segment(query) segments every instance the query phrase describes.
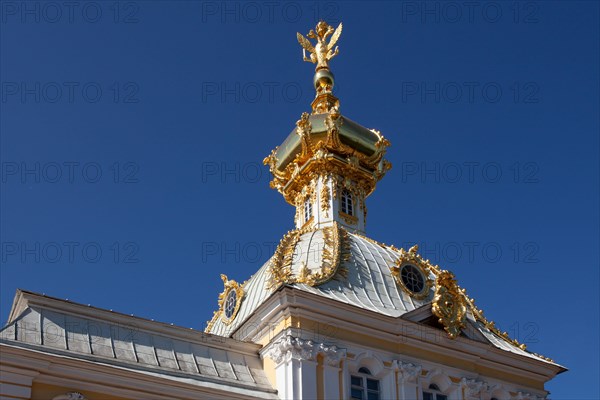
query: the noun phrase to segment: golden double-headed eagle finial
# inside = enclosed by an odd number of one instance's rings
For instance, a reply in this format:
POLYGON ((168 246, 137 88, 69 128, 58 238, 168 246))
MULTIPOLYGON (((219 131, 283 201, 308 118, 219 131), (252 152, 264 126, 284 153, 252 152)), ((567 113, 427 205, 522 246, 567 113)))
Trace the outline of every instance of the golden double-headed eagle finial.
POLYGON ((310 39, 316 39, 317 41, 314 47, 310 41, 301 34, 297 32, 297 39, 303 49, 303 57, 304 61, 317 64, 316 67, 316 71, 323 69, 329 69, 329 61, 338 54, 339 50, 337 46, 335 46, 342 32, 342 24, 341 22, 335 30, 324 21, 320 21, 316 27, 316 32, 311 29, 307 35, 310 39), (331 35, 331 40, 327 44, 327 38, 331 35), (310 54, 309 58, 306 54, 307 50, 310 54))

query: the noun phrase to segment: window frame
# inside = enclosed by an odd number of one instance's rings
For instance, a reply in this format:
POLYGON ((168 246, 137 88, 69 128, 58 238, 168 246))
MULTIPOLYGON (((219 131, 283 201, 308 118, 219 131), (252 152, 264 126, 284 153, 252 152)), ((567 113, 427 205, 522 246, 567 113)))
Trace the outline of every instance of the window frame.
POLYGON ((423 400, 444 400, 448 400, 448 395, 442 392, 442 391, 437 384, 432 383, 428 385, 427 389, 423 388, 422 391, 422 396, 423 400), (426 395, 430 396, 426 399, 426 395))
POLYGON ((304 216, 304 223, 306 223, 311 219, 313 215, 312 204, 310 201, 310 198, 306 198, 304 202, 303 212, 304 216))
POLYGON ((426 278, 422 271, 415 265, 410 263, 405 263, 400 269, 400 278, 405 287, 411 292, 417 295, 422 294, 427 287, 426 282, 426 278), (416 286, 420 286, 420 289, 418 291, 416 286))
POLYGON ((340 207, 341 212, 351 216, 354 216, 354 203, 352 193, 347 189, 343 189, 340 198, 341 202, 340 207))
POLYGON ((224 305, 223 308, 223 314, 224 312, 226 318, 231 320, 235 313, 235 311, 237 304, 238 299, 237 298, 237 291, 233 290, 230 289, 227 293, 225 299, 224 305), (231 315, 226 315, 229 313, 231 315))
POLYGON ((362 367, 357 370, 359 371, 350 374, 350 389, 349 398, 352 400, 358 399, 357 397, 353 397, 353 390, 361 390, 361 400, 367 400, 370 398, 369 395, 376 395, 375 399, 380 400, 382 397, 382 387, 381 380, 375 377, 368 368, 362 367), (377 389, 369 389, 369 382, 376 382, 377 386, 377 389), (360 379, 361 383, 360 386, 353 383, 354 379, 360 379))

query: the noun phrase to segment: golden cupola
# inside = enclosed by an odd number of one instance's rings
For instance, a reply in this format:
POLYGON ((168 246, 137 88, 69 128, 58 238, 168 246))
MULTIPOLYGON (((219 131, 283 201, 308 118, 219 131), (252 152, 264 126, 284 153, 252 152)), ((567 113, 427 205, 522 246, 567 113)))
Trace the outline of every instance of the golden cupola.
POLYGON ((352 231, 365 232, 367 210, 364 199, 373 192, 377 183, 392 166, 384 157, 390 143, 376 130, 366 128, 339 113, 339 101, 333 93, 335 80, 329 66, 330 60, 338 54, 337 42, 342 32, 342 23, 335 29, 322 21, 317 24, 315 31, 311 30, 306 37, 316 40, 314 45, 298 32, 297 37, 303 49, 304 60, 316 64, 316 70, 313 81, 316 92, 311 113, 302 113, 295 127, 282 144, 274 149, 264 161, 270 168, 273 178, 270 185, 281 193, 288 203, 296 207, 295 222, 297 228, 307 227, 322 228, 337 222, 352 231))

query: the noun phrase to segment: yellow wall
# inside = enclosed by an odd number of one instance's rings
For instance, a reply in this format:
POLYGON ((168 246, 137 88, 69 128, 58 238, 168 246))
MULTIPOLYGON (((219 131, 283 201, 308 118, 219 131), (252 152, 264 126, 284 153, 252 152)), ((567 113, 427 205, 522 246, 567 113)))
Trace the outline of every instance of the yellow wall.
POLYGON ((266 376, 270 383, 273 388, 276 388, 276 377, 275 368, 276 366, 275 361, 268 357, 263 358, 263 366, 266 376))

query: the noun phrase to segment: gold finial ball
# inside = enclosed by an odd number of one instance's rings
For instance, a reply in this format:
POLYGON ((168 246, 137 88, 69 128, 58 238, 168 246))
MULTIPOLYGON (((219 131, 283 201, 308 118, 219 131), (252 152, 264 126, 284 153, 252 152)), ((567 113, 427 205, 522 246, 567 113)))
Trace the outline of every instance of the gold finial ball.
POLYGON ((313 81, 315 89, 319 92, 324 91, 322 90, 328 91, 332 91, 334 84, 334 76, 332 72, 327 69, 320 69, 315 73, 313 81))

